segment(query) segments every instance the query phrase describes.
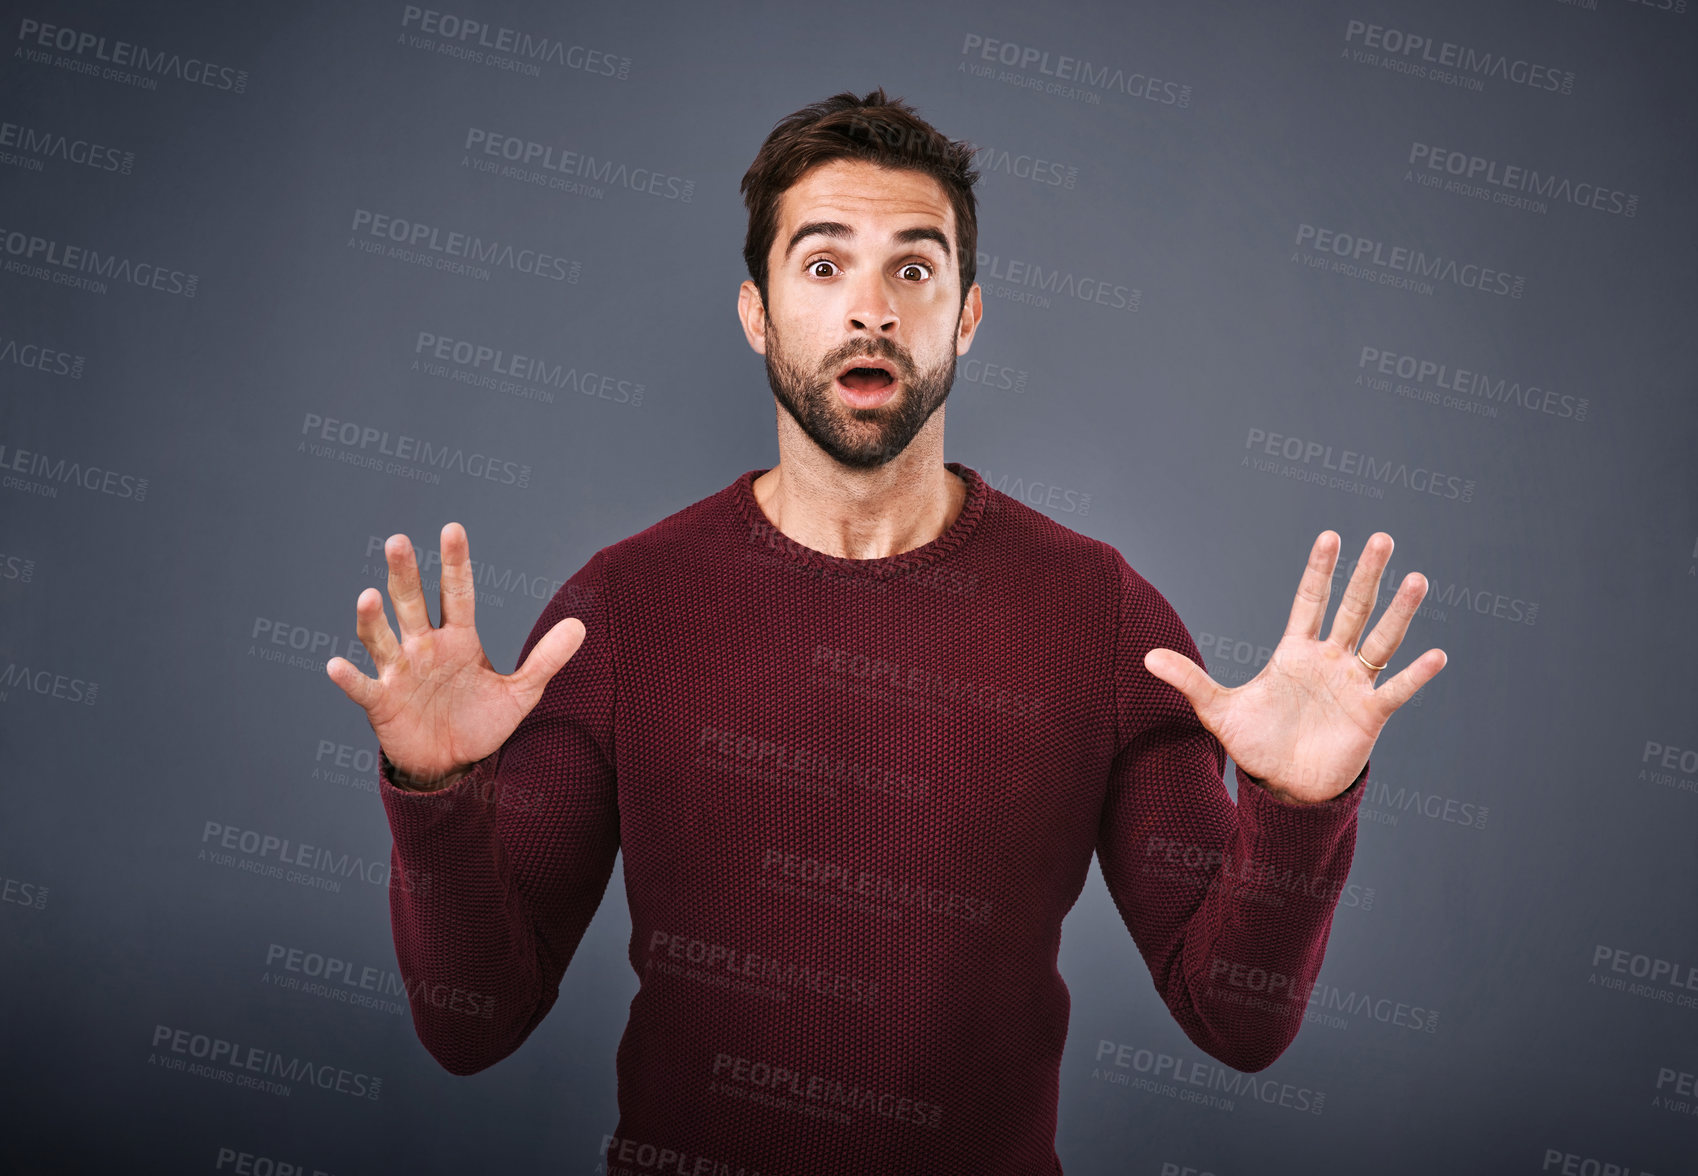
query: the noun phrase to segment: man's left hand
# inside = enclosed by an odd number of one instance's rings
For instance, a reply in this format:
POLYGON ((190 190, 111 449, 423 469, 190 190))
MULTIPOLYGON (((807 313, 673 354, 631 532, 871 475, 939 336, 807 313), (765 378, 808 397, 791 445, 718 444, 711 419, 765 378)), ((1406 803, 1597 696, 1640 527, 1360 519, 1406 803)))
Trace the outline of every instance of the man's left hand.
MULTIPOLYGON (((1388 533, 1376 532, 1367 540, 1326 640, 1319 640, 1341 538, 1329 529, 1317 536, 1301 579, 1283 637, 1261 672, 1246 684, 1228 689, 1213 681, 1194 661, 1176 651, 1157 648, 1147 652, 1143 663, 1153 675, 1180 690, 1238 767, 1287 804, 1314 804, 1330 800, 1346 790, 1362 772, 1380 732, 1392 713, 1442 670, 1448 659, 1440 648, 1429 649, 1376 690, 1376 674, 1356 655, 1357 641, 1378 597, 1379 581, 1395 544, 1388 533)), ((1387 668, 1428 586, 1425 577, 1415 571, 1406 576, 1377 625, 1360 644, 1361 657, 1387 668)))

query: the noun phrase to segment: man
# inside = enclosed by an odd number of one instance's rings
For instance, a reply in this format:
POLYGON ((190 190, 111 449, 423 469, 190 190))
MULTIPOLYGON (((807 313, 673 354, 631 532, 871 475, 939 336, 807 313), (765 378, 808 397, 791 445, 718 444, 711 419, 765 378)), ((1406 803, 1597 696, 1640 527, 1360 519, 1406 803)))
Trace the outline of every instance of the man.
POLYGON ((1328 530, 1312 546, 1283 639, 1258 677, 1231 691, 1212 683, 1178 614, 1112 547, 1061 526, 943 458, 944 399, 982 316, 970 146, 949 141, 881 90, 811 105, 777 124, 742 183, 750 221, 738 314, 776 397, 780 461, 593 555, 543 610, 510 676, 497 675, 477 640, 466 532, 454 522, 442 528, 441 627, 432 627, 406 537, 385 544, 398 637, 372 588, 356 601, 358 631, 380 674, 375 681, 334 657, 326 672, 366 713, 378 737, 396 877, 428 875, 429 885, 391 888, 394 940, 422 1043, 446 1069, 469 1075, 511 1054, 548 1012, 622 847, 633 930, 628 956, 641 981, 617 1055, 620 1121, 604 1145, 610 1169, 702 1173, 1059 1173, 1053 1141, 1069 996, 1056 967, 1061 925, 1097 855, 1109 890, 1173 1017, 1198 1047, 1239 1071, 1266 1068, 1296 1036, 1350 866, 1367 757, 1387 717, 1445 664, 1436 648, 1375 689, 1427 587, 1413 572, 1358 648, 1393 543, 1383 531, 1370 538, 1327 638, 1319 639, 1340 540, 1328 530), (1238 766, 1236 806, 1222 781, 1226 751, 1238 766))

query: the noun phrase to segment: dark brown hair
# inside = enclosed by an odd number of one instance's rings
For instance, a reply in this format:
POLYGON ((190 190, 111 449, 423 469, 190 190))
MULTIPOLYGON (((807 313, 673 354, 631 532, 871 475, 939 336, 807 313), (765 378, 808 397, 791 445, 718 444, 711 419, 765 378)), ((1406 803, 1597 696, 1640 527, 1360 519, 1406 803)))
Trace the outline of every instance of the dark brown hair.
POLYGON ((942 185, 953 211, 961 295, 964 300, 976 277, 976 204, 973 188, 979 177, 972 165, 975 150, 972 144, 948 139, 920 117, 902 98, 887 98, 881 86, 860 99, 848 91, 802 108, 775 124, 739 185, 749 217, 743 258, 765 305, 767 299, 768 257, 777 229, 779 197, 813 167, 837 159, 862 159, 887 167, 917 171, 931 176, 942 185))

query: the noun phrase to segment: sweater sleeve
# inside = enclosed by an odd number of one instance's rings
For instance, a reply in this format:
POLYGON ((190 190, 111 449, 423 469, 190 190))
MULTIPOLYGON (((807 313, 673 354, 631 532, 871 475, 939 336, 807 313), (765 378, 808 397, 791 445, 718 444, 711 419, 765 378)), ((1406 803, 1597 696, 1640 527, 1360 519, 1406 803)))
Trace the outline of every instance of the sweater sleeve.
POLYGON ((614 649, 603 553, 599 551, 550 599, 522 648, 515 669, 555 622, 574 615, 585 625, 585 639, 505 743, 464 777, 435 793, 398 788, 380 754, 379 789, 393 837, 390 904, 393 938, 417 1033, 428 1052, 446 1069, 461 1076, 482 1070, 515 1051, 555 1003, 561 978, 604 894, 620 845, 612 726, 616 696, 614 649))
POLYGON ((1190 635, 1169 603, 1116 552, 1119 600, 1113 672, 1118 735, 1096 848, 1107 887, 1169 1010, 1192 1043, 1239 1072, 1256 1072, 1272 1064, 1296 1037, 1323 960, 1334 912, 1352 863, 1359 807, 1368 769, 1339 797, 1306 807, 1280 801, 1235 766, 1238 795, 1236 806, 1224 784, 1225 750, 1179 691, 1149 673, 1142 660, 1150 648, 1171 648, 1208 669, 1190 635))

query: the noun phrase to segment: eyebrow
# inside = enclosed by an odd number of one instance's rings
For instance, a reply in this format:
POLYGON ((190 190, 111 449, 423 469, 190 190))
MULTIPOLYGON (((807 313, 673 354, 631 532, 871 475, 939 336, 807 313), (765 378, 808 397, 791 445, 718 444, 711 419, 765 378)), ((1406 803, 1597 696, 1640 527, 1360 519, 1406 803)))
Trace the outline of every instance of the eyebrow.
MULTIPOLYGON (((790 238, 784 256, 787 260, 798 244, 808 236, 817 235, 846 240, 855 236, 855 230, 843 222, 829 221, 820 221, 801 225, 790 238)), ((941 247, 946 257, 952 255, 950 242, 943 232, 933 227, 912 227, 894 232, 891 239, 893 244, 907 244, 930 240, 941 247)))

